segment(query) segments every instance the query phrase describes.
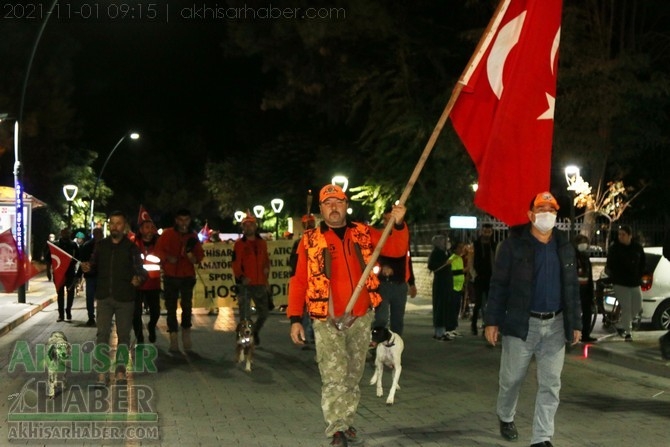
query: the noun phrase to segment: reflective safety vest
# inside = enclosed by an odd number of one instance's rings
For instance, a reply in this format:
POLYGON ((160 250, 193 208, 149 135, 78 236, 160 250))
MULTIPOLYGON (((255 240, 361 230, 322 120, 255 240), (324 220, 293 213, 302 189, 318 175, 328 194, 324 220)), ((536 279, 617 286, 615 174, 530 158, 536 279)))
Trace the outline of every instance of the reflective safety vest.
MULTIPOLYGON (((312 318, 322 320, 326 319, 328 315, 328 303, 331 292, 331 257, 325 236, 318 228, 306 231, 303 237, 303 243, 306 249, 308 274, 307 283, 307 310, 312 318)), ((356 255, 362 271, 371 258, 373 251, 369 227, 359 223, 352 223, 348 230, 355 245, 356 255)), ((375 274, 371 273, 366 280, 365 286, 373 308, 381 302, 381 297, 378 292, 379 280, 375 274)))

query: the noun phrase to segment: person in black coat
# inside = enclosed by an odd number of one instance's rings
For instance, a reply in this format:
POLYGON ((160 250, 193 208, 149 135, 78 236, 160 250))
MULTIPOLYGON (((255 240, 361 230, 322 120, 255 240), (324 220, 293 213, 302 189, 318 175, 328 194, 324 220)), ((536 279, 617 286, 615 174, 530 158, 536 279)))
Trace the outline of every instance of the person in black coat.
MULTIPOLYGON (((72 260, 65 275, 65 281, 57 290, 58 314, 57 322, 63 322, 66 316, 68 321, 72 321, 72 313, 71 313, 76 287, 76 270, 77 262, 72 260), (65 303, 65 292, 67 288, 67 303, 65 303)), ((76 259, 79 257, 79 249, 77 245, 71 238, 71 233, 69 228, 62 228, 59 240, 54 244, 71 256, 76 259)))
POLYGON ((579 286, 579 290, 582 313, 582 342, 593 342, 598 340, 590 336, 592 317, 593 319, 594 288, 592 270, 592 266, 588 252, 589 240, 587 236, 583 235, 577 235, 574 241, 575 246, 577 250, 577 263, 579 286))

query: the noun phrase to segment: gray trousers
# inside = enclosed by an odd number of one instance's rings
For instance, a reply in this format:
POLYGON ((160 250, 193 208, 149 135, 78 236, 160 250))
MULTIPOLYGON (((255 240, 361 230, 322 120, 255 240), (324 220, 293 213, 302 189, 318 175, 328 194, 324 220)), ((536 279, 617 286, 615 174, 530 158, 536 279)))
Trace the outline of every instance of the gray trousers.
POLYGON ((554 433, 554 417, 559 405, 559 394, 561 386, 561 374, 564 362, 566 338, 564 328, 563 313, 551 319, 543 320, 529 317, 529 331, 526 341, 512 336, 502 336, 502 352, 499 376, 499 392, 497 402, 497 415, 501 421, 510 422, 514 420, 520 390, 532 357, 536 359, 538 388, 536 395, 531 444, 541 443, 550 439, 554 433))
POLYGON ((134 300, 129 302, 122 302, 110 297, 97 300, 97 331, 96 342, 98 350, 104 345, 110 346, 110 337, 113 317, 115 318, 116 328, 116 334, 118 339, 116 361, 116 371, 125 371, 125 365, 121 363, 126 359, 119 354, 128 354, 130 343, 130 335, 133 325, 134 307, 135 305, 134 300))
POLYGON ((621 308, 621 315, 619 323, 616 325, 617 329, 622 329, 630 334, 633 319, 634 320, 642 309, 642 300, 641 289, 639 286, 635 287, 630 287, 618 285, 614 285, 614 292, 621 308))

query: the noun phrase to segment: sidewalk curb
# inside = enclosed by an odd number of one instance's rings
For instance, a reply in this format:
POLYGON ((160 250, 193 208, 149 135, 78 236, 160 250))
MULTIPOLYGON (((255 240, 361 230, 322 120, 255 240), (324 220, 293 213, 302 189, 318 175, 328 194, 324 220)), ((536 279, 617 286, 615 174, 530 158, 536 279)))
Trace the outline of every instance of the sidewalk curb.
POLYGON ((610 349, 605 345, 589 344, 588 353, 589 358, 602 360, 612 364, 640 372, 668 378, 670 378, 670 361, 666 361, 662 359, 657 344, 647 343, 639 343, 649 346, 644 348, 630 346, 631 355, 629 355, 610 349))
POLYGON ((57 295, 55 294, 39 303, 11 303, 13 304, 26 306, 25 309, 4 321, 0 321, 0 337, 2 337, 37 313, 41 311, 53 303, 57 300, 57 295))

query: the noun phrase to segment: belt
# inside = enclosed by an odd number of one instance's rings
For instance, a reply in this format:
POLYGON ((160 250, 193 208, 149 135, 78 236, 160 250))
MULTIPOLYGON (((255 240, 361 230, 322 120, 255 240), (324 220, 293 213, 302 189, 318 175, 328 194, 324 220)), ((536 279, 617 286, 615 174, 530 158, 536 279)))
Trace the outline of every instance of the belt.
POLYGON ((551 319, 558 315, 562 312, 562 309, 559 310, 554 312, 535 312, 531 311, 530 314, 531 317, 536 318, 543 320, 551 319))

